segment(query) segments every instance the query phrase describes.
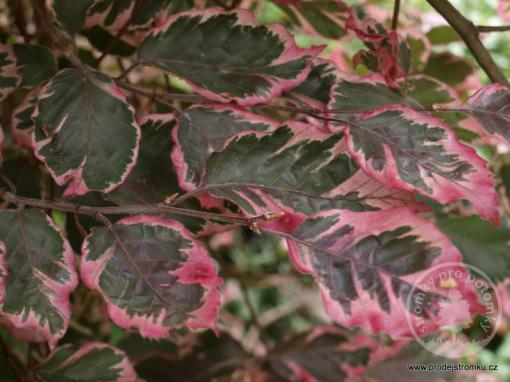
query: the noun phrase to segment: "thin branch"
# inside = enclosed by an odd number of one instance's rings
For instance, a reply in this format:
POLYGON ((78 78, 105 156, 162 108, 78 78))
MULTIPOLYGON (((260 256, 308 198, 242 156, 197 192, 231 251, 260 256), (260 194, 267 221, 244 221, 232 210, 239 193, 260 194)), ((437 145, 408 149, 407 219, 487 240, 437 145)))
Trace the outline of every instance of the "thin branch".
POLYGON ((469 20, 464 17, 448 0, 427 0, 430 5, 454 28, 464 41, 466 45, 480 66, 486 73, 491 80, 508 86, 509 84, 508 80, 498 67, 487 50, 479 39, 479 31, 475 25, 469 20))
POLYGON ((400 5, 401 1, 399 0, 395 0, 394 3, 394 8, 393 13, 392 22, 391 26, 392 30, 397 30, 398 24, 399 15, 400 11, 400 5))
MULTIPOLYGON (((19 196, 4 190, 0 190, 0 197, 6 201, 18 205, 22 205, 47 209, 51 209, 87 215, 91 216, 101 221, 101 215, 134 214, 133 213, 163 214, 163 213, 186 216, 244 224, 249 224, 255 219, 260 217, 253 218, 248 218, 240 216, 228 215, 214 213, 169 206, 162 204, 133 205, 113 207, 98 207, 82 205, 63 201, 55 201, 27 198, 19 196)), ((261 219, 265 219, 265 216, 260 216, 261 219)))
POLYGON ((475 28, 477 28, 479 32, 499 32, 510 31, 510 25, 496 26, 489 26, 479 25, 475 28))
MULTIPOLYGON (((206 104, 210 103, 213 104, 216 102, 197 94, 167 93, 160 93, 156 90, 151 91, 139 86, 128 83, 119 79, 115 79, 116 84, 120 87, 131 92, 150 98, 161 104, 175 109, 174 105, 170 103, 171 100, 206 104)), ((271 103, 263 103, 251 106, 254 108, 261 108, 305 114, 321 120, 345 122, 344 121, 332 118, 319 116, 322 114, 326 115, 334 113, 342 113, 361 114, 371 110, 370 108, 364 109, 351 109, 347 108, 329 109, 325 110, 282 105, 271 103)), ((438 107, 434 105, 424 106, 413 109, 419 111, 439 111, 438 107)), ((440 111, 460 111, 457 109, 441 108, 440 111)))
MULTIPOLYGON (((178 101, 191 102, 197 102, 204 103, 208 102, 213 103, 213 101, 199 95, 195 94, 169 93, 162 93, 158 94, 156 90, 150 91, 145 88, 125 82, 119 78, 114 80, 117 85, 122 88, 141 95, 150 98, 154 98, 155 95, 161 99, 174 100, 178 101)), ((173 105, 167 102, 159 100, 157 101, 168 106, 174 107, 173 105)))

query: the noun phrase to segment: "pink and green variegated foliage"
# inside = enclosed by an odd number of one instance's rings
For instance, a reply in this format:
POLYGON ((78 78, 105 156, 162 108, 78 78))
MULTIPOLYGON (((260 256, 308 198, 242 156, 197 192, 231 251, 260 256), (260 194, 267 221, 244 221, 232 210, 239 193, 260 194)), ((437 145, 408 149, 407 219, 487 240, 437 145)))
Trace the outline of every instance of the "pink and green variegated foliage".
POLYGON ((293 214, 305 215, 332 208, 344 208, 361 211, 410 204, 418 209, 422 206, 414 201, 413 196, 406 192, 392 192, 375 180, 368 178, 348 155, 346 143, 342 133, 326 133, 314 125, 291 121, 279 126, 276 121, 255 116, 240 109, 218 105, 194 106, 179 115, 177 128, 173 131, 174 146, 172 158, 180 185, 196 195, 208 195, 229 200, 235 203, 248 215, 254 216, 268 212, 286 212, 293 214), (188 145, 192 139, 194 144, 188 145))
POLYGON ((123 351, 104 343, 94 342, 90 342, 80 347, 72 344, 68 344, 57 348, 35 371, 40 380, 49 382, 58 381, 93 381, 116 382, 134 382, 141 381, 137 376, 133 366, 123 351))
MULTIPOLYGON (((429 323, 423 335, 438 330, 437 322, 434 318, 438 312, 438 303, 447 296, 448 288, 436 285, 425 293, 418 288, 413 289, 413 282, 431 267, 442 265, 448 266, 448 270, 461 272, 466 276, 468 271, 461 266, 462 255, 441 231, 430 222, 415 215, 404 207, 374 212, 356 212, 341 210, 331 210, 310 216, 294 229, 284 228, 291 258, 301 272, 313 275, 319 284, 326 310, 337 322, 348 327, 360 326, 370 333, 385 332, 396 338, 411 337, 411 329, 407 323, 408 309, 415 313, 415 301, 419 293, 424 293, 423 312, 418 317, 429 323)), ((483 312, 483 308, 477 301, 477 293, 471 284, 456 286, 473 309, 472 313, 483 312)))
POLYGON ((255 26, 251 13, 241 10, 227 13, 216 10, 194 11, 185 12, 169 17, 165 23, 151 32, 138 49, 139 63, 146 65, 155 66, 184 79, 200 94, 215 101, 224 102, 234 101, 241 105, 252 105, 267 101, 302 82, 310 71, 311 60, 321 51, 322 47, 304 49, 297 47, 292 36, 280 25, 255 26), (239 50, 243 51, 244 55, 236 54, 239 50))
POLYGON ((480 89, 461 106, 460 110, 473 116, 488 133, 495 135, 510 144, 510 90, 505 86, 498 84, 491 84, 480 89))
POLYGON ((313 382, 327 381, 325 380, 352 382, 357 381, 364 373, 367 367, 376 364, 382 360, 395 355, 407 341, 396 341, 392 346, 383 346, 373 338, 364 334, 354 334, 333 326, 319 326, 307 333, 301 333, 279 344, 273 349, 269 362, 273 372, 286 380, 303 380, 313 382))
POLYGON ((36 342, 47 342, 53 346, 65 333, 69 324, 71 313, 69 294, 77 287, 78 279, 74 266, 74 252, 52 219, 37 208, 23 211, 7 210, 0 212, 1 273, 0 280, 0 319, 13 335, 24 340, 36 342))
POLYGON ((191 328, 216 328, 216 321, 220 299, 218 288, 221 282, 213 262, 201 244, 191 238, 191 234, 177 221, 150 216, 137 216, 122 219, 109 227, 93 228, 91 234, 84 240, 80 270, 82 279, 87 286, 100 292, 106 302, 110 318, 118 325, 124 328, 137 328, 144 337, 159 338, 166 336, 172 328, 183 326, 191 328))
POLYGON ((442 36, 445 25, 424 32, 422 15, 403 2, 395 17, 372 1, 351 6, 336 0, 221 0, 49 0, 1 4, 0 87, 0 365, 9 364, 12 376, 0 369, 0 380, 83 381, 236 380, 264 382, 293 381, 358 381, 373 366, 397 354, 417 334, 424 336, 438 332, 453 286, 470 307, 465 315, 452 315, 450 324, 464 325, 487 312, 464 263, 477 266, 505 288, 510 278, 508 247, 510 212, 510 91, 504 83, 482 86, 471 60, 445 50, 445 41, 462 41, 458 36, 442 36), (437 266, 462 277, 421 288, 414 285, 437 266))
POLYGON ((73 69, 64 69, 52 78, 40 91, 35 110, 31 117, 34 122, 34 130, 32 134, 32 143, 35 155, 44 163, 58 185, 68 185, 64 195, 80 195, 92 190, 107 192, 111 191, 124 181, 136 162, 140 135, 140 129, 134 118, 134 110, 126 101, 123 92, 114 85, 111 79, 103 74, 89 70, 73 69))
POLYGON ((13 50, 12 46, 8 45, 0 45, 0 101, 14 91, 19 84, 21 80, 17 70, 16 59, 13 50))
MULTIPOLYGON (((439 118, 414 109, 428 105, 453 101, 446 87, 430 87, 434 82, 429 80, 428 90, 432 89, 432 97, 422 92, 395 90, 384 84, 380 77, 361 80, 341 80, 334 85, 329 106, 333 117, 332 128, 342 130, 347 137, 348 149, 351 155, 365 172, 389 187, 416 192, 445 204, 464 199, 471 202, 479 215, 495 224, 499 223, 499 209, 493 176, 489 170, 486 161, 479 157, 474 149, 460 142, 452 129, 439 118), (366 91, 372 94, 370 101, 366 102, 363 97, 366 91), (341 113, 335 111, 343 109, 349 112, 341 113)), ((484 123, 485 128, 494 130, 493 119, 484 118, 479 116, 495 115, 502 119, 504 115, 504 106, 495 112, 484 110, 490 108, 498 108, 497 99, 484 98, 488 104, 475 107, 476 97, 457 110, 472 113, 484 123)), ((418 77, 410 86, 421 87, 427 79, 418 77)), ((505 123, 499 123, 500 128, 506 130, 505 123)))
POLYGON ((410 48, 395 30, 388 30, 385 26, 374 19, 363 14, 359 14, 358 10, 352 9, 346 23, 346 28, 354 32, 359 39, 364 43, 367 49, 359 51, 353 58, 353 64, 363 64, 372 71, 382 74, 390 87, 399 87, 397 80, 404 78, 408 73, 411 65, 410 54, 410 48))
POLYGON ((291 22, 296 25, 299 30, 316 37, 322 37, 334 39, 338 39, 346 34, 345 27, 345 21, 348 16, 348 7, 343 1, 335 0, 328 0, 324 1, 310 0, 291 1, 285 0, 275 0, 275 3, 279 5, 288 16, 291 22))

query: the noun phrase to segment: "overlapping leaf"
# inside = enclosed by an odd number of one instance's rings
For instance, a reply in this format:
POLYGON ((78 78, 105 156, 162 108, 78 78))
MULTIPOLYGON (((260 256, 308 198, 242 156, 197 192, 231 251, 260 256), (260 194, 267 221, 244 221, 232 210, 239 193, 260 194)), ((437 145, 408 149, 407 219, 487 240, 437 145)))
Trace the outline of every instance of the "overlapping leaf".
POLYGON ((185 325, 190 328, 214 328, 219 302, 219 293, 217 289, 220 282, 214 264, 200 243, 193 240, 189 232, 179 223, 173 220, 141 215, 122 219, 109 227, 94 228, 82 246, 81 275, 86 285, 99 291, 106 301, 109 315, 116 324, 124 328, 137 328, 144 337, 160 338, 166 335, 173 328, 185 325))
POLYGON ((42 381, 53 382, 64 382, 68 381, 85 382, 99 381, 110 382, 134 382, 139 381, 133 366, 124 353, 120 350, 104 343, 91 342, 81 347, 73 344, 65 345, 56 349, 35 371, 42 381))
POLYGON ((65 69, 56 74, 42 90, 39 96, 36 110, 33 116, 35 124, 33 143, 35 155, 44 162, 57 184, 62 185, 67 184, 66 195, 83 194, 91 190, 107 192, 112 190, 126 179, 137 158, 140 130, 134 118, 133 108, 127 103, 121 91, 115 87, 109 78, 97 72, 74 69, 65 69))
POLYGON ((71 2, 64 0, 50 0, 49 8, 51 7, 55 13, 57 19, 68 32, 72 34, 79 32, 85 22, 86 17, 90 7, 94 4, 95 0, 75 0, 71 2))
POLYGON ((266 131, 273 130, 277 125, 275 121, 250 113, 244 112, 240 109, 217 105, 219 106, 197 106, 187 109, 185 113, 180 114, 178 120, 178 128, 173 131, 173 138, 176 145, 172 153, 172 159, 179 177, 179 185, 185 190, 192 190, 199 184, 204 166, 211 153, 220 149, 235 134, 246 131, 266 131))
POLYGON ((493 84, 484 87, 479 90, 463 104, 460 110, 465 112, 473 116, 478 120, 483 128, 490 133, 498 136, 510 143, 510 92, 508 88, 499 84, 493 84))
MULTIPOLYGON (((294 229, 285 226, 272 230, 286 236, 291 257, 300 271, 314 276, 320 287, 326 310, 331 317, 341 324, 350 327, 360 326, 368 333, 386 332, 395 338, 410 337, 412 333, 405 315, 416 315, 428 322, 420 336, 439 328, 436 320, 428 320, 437 314, 438 300, 448 292, 448 288, 437 283, 425 292, 419 287, 413 291, 414 281, 431 267, 444 263, 447 268, 433 270, 431 274, 456 270, 466 276, 467 270, 460 265, 461 254, 432 223, 418 217, 405 208, 401 207, 382 211, 358 212, 342 210, 329 210, 309 217, 294 229), (419 302, 421 310, 415 309, 419 302)), ((476 300, 476 293, 469 283, 460 281, 455 287, 470 304, 472 315, 480 308, 476 300)))
POLYGON ((357 64, 361 63, 374 72, 381 73, 384 77, 388 85, 395 88, 399 87, 397 80, 406 76, 409 71, 411 64, 409 47, 399 36, 395 30, 388 31, 385 26, 372 18, 368 18, 360 14, 353 8, 349 17, 346 23, 346 28, 353 31, 359 39, 361 39, 368 49, 359 51, 353 58, 353 63, 357 64))
POLYGON ((291 22, 297 26, 302 31, 317 37, 324 37, 334 39, 338 39, 346 34, 344 27, 348 14, 348 7, 344 2, 335 0, 302 0, 296 1, 280 0, 274 0, 284 11, 288 15, 291 22))
POLYGON ((290 94, 301 98, 307 100, 307 103, 317 108, 328 103, 331 89, 337 77, 337 69, 335 64, 330 61, 318 58, 313 61, 310 73, 302 83, 290 91, 290 94))
POLYGON ((70 319, 71 311, 69 295, 78 283, 77 276, 74 266, 74 254, 69 244, 49 217, 39 210, 33 209, 20 211, 6 210, 0 212, 0 316, 7 319, 7 325, 13 334, 23 339, 39 342, 47 340, 52 346, 64 335, 70 319))
POLYGON ((17 67, 16 58, 14 54, 12 46, 0 44, 0 101, 7 96, 13 91, 14 91, 19 84, 21 80, 21 78, 18 72, 17 67))
POLYGON ((40 45, 24 44, 15 44, 13 47, 13 52, 16 58, 17 69, 21 78, 20 86, 36 86, 49 79, 58 71, 57 63, 52 51, 40 45))
POLYGON ((456 97, 449 86, 433 78, 422 75, 409 76, 403 86, 399 89, 395 89, 388 86, 381 75, 371 75, 364 78, 345 78, 339 77, 332 87, 328 107, 329 113, 333 121, 331 125, 342 128, 342 122, 335 122, 334 119, 339 117, 346 118, 356 118, 359 113, 366 112, 385 106, 396 105, 406 105, 412 108, 430 107, 437 104, 448 104, 456 101, 456 97))
POLYGON ((420 107, 419 103, 411 97, 404 95, 400 90, 389 87, 385 82, 382 76, 376 75, 360 79, 355 78, 351 79, 338 79, 335 83, 332 88, 328 109, 333 120, 332 125, 339 128, 343 127, 343 121, 334 121, 340 117, 343 119, 354 119, 358 117, 359 113, 365 112, 385 106, 400 104, 407 105, 413 107, 420 107), (370 97, 366 96, 370 93, 370 97))
POLYGON ((235 109, 213 106, 202 106, 188 110, 180 116, 178 126, 173 135, 176 144, 172 156, 173 162, 181 184, 196 193, 207 192, 215 197, 228 199, 236 203, 250 215, 283 209, 291 212, 311 213, 328 208, 341 208, 363 209, 384 208, 412 201, 412 197, 406 193, 387 190, 378 182, 366 177, 357 167, 346 152, 346 147, 341 133, 324 133, 315 126, 294 122, 277 128, 275 122, 235 109), (190 145, 190 139, 195 140, 194 144, 190 145))
POLYGON ((395 105, 376 109, 365 113, 357 118, 346 123, 344 131, 348 139, 349 151, 363 169, 371 176, 390 187, 419 192, 421 194, 443 203, 449 203, 462 199, 470 201, 481 216, 495 224, 499 221, 498 203, 494 187, 494 181, 485 161, 476 154, 475 150, 460 143, 451 128, 438 119, 405 106, 395 105))
POLYGON ((172 147, 171 132, 175 124, 175 120, 173 114, 150 114, 143 117, 140 122, 141 136, 139 153, 136 164, 125 181, 117 188, 113 191, 107 194, 107 198, 118 204, 149 204, 162 202, 167 197, 179 191, 176 176, 172 169, 172 165, 169 159, 169 153, 172 147))
POLYGON ((139 48, 138 55, 141 63, 157 67, 183 78, 199 93, 216 101, 223 102, 235 101, 240 104, 250 105, 266 101, 297 85, 305 79, 310 69, 310 61, 322 48, 301 49, 297 47, 291 35, 280 25, 254 26, 252 14, 243 10, 227 13, 214 10, 184 12, 170 17, 164 25, 154 30, 143 42, 139 48))

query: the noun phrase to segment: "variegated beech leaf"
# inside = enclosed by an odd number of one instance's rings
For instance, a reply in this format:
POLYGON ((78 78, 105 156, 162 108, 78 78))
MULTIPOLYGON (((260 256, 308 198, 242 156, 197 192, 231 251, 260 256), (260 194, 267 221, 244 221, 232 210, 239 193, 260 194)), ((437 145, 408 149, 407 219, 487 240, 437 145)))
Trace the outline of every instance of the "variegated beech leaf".
POLYGON ((396 341, 392 346, 386 346, 367 334, 355 334, 334 326, 318 326, 309 332, 302 333, 279 342, 267 357, 271 369, 286 381, 303 380, 310 382, 353 382, 358 380, 364 373, 368 365, 374 364, 388 357, 395 355, 404 344, 406 340, 396 341))
POLYGON ((312 213, 327 208, 343 208, 362 209, 385 208, 412 202, 412 196, 405 192, 387 190, 382 184, 369 178, 360 171, 347 153, 342 133, 326 133, 311 125, 295 122, 278 127, 276 122, 230 107, 209 105, 192 108, 179 115, 179 123, 173 135, 176 144, 172 153, 172 159, 182 188, 196 192, 206 192, 216 197, 228 199, 237 204, 250 215, 282 209, 302 213, 312 213))
POLYGON ((12 334, 22 339, 37 342, 48 341, 52 347, 65 333, 70 319, 71 311, 69 295, 77 285, 78 280, 74 265, 74 254, 69 244, 52 220, 39 209, 9 210, 0 211, 0 317, 4 317, 4 323, 12 334))
MULTIPOLYGON (((434 78, 423 75, 416 75, 408 76, 399 89, 391 88, 386 84, 383 77, 377 73, 363 78, 358 78, 341 73, 332 89, 331 96, 327 109, 331 120, 327 126, 343 128, 345 119, 357 118, 360 113, 369 111, 380 107, 401 104, 416 109, 424 108, 428 109, 438 104, 454 107, 456 103, 460 102, 456 93, 450 86, 434 78), (371 97, 366 97, 366 94, 371 94, 371 97)), ((460 122, 467 117, 462 112, 432 112, 432 114, 440 118, 453 127, 460 127, 460 122)))
MULTIPOLYGON (((374 74, 363 78, 339 78, 333 85, 328 106, 331 118, 339 117, 355 118, 358 113, 368 111, 385 106, 396 105, 406 105, 413 108, 417 108, 435 105, 436 104, 446 104, 456 100, 453 90, 447 85, 433 78, 422 75, 409 76, 400 89, 395 89, 388 86, 381 75, 374 74), (366 96, 370 93, 370 97, 366 96)), ((342 127, 342 122, 333 122, 330 124, 337 127, 342 127)))
MULTIPOLYGON (((309 217, 297 226, 289 225, 268 229, 286 236, 291 258, 301 272, 313 275, 320 287, 325 308, 329 315, 339 323, 348 327, 360 326, 368 333, 386 332, 394 338, 411 337, 411 331, 406 318, 407 314, 414 314, 429 322, 422 327, 432 331, 440 328, 436 320, 432 320, 438 313, 438 302, 448 294, 448 287, 436 283, 426 291, 418 289, 412 292, 413 283, 422 273, 439 264, 456 264, 431 272, 456 271, 467 274, 467 270, 460 265, 461 254, 432 223, 417 216, 404 207, 380 211, 358 212, 342 210, 329 210, 309 217), (419 294, 421 299, 422 310, 414 309, 419 294)), ((477 303, 476 292, 470 283, 458 283, 457 288, 470 304, 472 315, 484 309, 477 303)))
POLYGON ((487 163, 476 154, 475 150, 460 143, 451 128, 437 118, 414 110, 404 106, 395 105, 376 109, 363 114, 358 118, 347 123, 344 131, 348 139, 349 151, 359 164, 368 174, 391 188, 396 188, 417 192, 441 203, 449 203, 462 199, 470 201, 479 215, 495 224, 499 222, 498 204, 493 177, 487 167, 487 163))
POLYGON ((498 84, 493 84, 484 87, 479 90, 463 104, 460 110, 465 112, 473 116, 479 121, 482 127, 490 133, 498 136, 510 143, 510 90, 505 86, 498 84))
POLYGON ((109 192, 115 188, 125 180, 136 161, 140 136, 140 130, 134 118, 134 110, 126 101, 124 96, 108 77, 98 72, 75 69, 64 69, 51 79, 40 92, 36 109, 33 116, 35 127, 33 137, 33 144, 35 155, 44 162, 57 184, 61 185, 68 184, 64 195, 83 194, 91 190, 109 192))
POLYGON ((8 45, 0 44, 0 100, 4 99, 8 95, 17 88, 21 80, 21 78, 18 72, 17 67, 16 58, 14 54, 12 46, 8 45))
POLYGON ((190 233, 177 221, 151 216, 140 215, 121 219, 110 227, 95 227, 82 245, 81 276, 86 285, 100 292, 106 302, 110 318, 118 325, 124 328, 137 328, 144 337, 160 338, 168 334, 172 328, 183 326, 191 328, 214 328, 220 301, 219 293, 217 289, 220 283, 214 264, 201 244, 192 239, 190 233))
POLYGON ((389 87, 385 82, 383 77, 378 75, 374 75, 367 78, 357 79, 339 79, 334 85, 331 92, 331 97, 328 106, 328 110, 331 110, 332 126, 343 128, 343 121, 334 121, 335 118, 347 119, 357 118, 360 113, 368 111, 385 106, 400 104, 407 105, 413 107, 420 107, 419 103, 413 99, 405 96, 397 89, 389 87), (366 96, 370 93, 370 97, 366 96))
POLYGON ((164 25, 155 29, 142 43, 138 51, 139 61, 143 64, 157 67, 183 78, 199 93, 208 98, 221 102, 234 101, 243 105, 250 105, 267 101, 302 82, 306 77, 310 69, 311 60, 323 47, 303 49, 297 47, 292 36, 280 25, 270 25, 254 26, 252 14, 242 9, 228 13, 209 9, 204 11, 190 11, 171 16, 164 25))
POLYGON ((39 366, 34 371, 42 381, 53 382, 66 382, 70 381, 81 382, 91 382, 95 381, 108 382, 137 382, 139 380, 133 366, 123 351, 104 343, 90 342, 80 347, 74 344, 70 344, 59 347, 39 366))
POLYGON ((335 0, 301 0, 297 1, 279 0, 274 0, 288 16, 292 23, 299 27, 298 29, 313 36, 320 37, 324 37, 334 39, 338 39, 346 34, 344 27, 348 14, 348 7, 343 1, 335 0))

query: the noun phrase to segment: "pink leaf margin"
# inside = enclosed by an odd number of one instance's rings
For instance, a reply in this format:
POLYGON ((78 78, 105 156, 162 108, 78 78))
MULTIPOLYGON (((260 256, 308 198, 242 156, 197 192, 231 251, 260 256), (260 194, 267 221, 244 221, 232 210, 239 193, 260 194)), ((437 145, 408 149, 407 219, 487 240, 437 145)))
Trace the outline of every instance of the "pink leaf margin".
POLYGON ((2 100, 10 94, 20 85, 21 81, 21 77, 18 71, 17 64, 17 59, 14 53, 13 47, 10 45, 0 44, 0 53, 7 53, 7 59, 10 63, 4 66, 0 67, 0 77, 11 77, 16 78, 16 83, 14 87, 4 88, 0 89, 0 101, 2 100))
POLYGON ((441 177, 437 176, 435 180, 436 185, 429 185, 433 190, 433 194, 429 194, 423 190, 408 183, 401 179, 395 160, 386 144, 384 148, 386 159, 385 169, 379 172, 372 167, 371 160, 367 162, 362 151, 356 151, 350 132, 351 127, 346 122, 344 131, 348 139, 348 150, 351 155, 368 175, 378 180, 390 188, 417 192, 445 204, 454 202, 463 199, 470 201, 479 215, 495 225, 499 225, 499 206, 493 177, 485 160, 478 156, 474 149, 459 142, 453 130, 440 119, 414 110, 408 107, 400 105, 394 105, 375 109, 360 116, 362 120, 369 119, 387 111, 400 111, 403 118, 418 123, 423 123, 445 130, 446 138, 441 141, 445 148, 445 152, 458 155, 460 159, 467 160, 474 168, 476 172, 465 175, 466 180, 463 184, 451 182, 441 177))
MULTIPOLYGON (((185 160, 182 145, 178 138, 178 132, 180 128, 179 120, 176 118, 176 125, 172 131, 172 139, 174 143, 174 146, 171 153, 171 158, 178 180, 179 187, 186 191, 191 191, 200 186, 186 180, 186 176, 188 171, 188 166, 185 160)), ((269 129, 266 131, 272 131, 278 127, 278 122, 266 117, 249 112, 238 106, 218 104, 206 104, 202 105, 195 105, 187 109, 188 110, 195 108, 208 108, 217 110, 218 112, 222 112, 226 111, 230 112, 235 116, 241 119, 245 119, 247 123, 260 123, 268 125, 269 129)), ((232 138, 230 138, 225 142, 224 147, 229 143, 232 138)), ((247 130, 246 133, 253 133, 253 130, 247 130)), ((202 172, 202 177, 205 170, 205 167, 202 172)), ((236 133, 233 137, 238 135, 240 133, 236 133)))
MULTIPOLYGON (((191 313, 185 324, 190 329, 209 328, 217 332, 216 321, 218 316, 221 299, 218 288, 221 284, 221 280, 218 276, 214 263, 200 243, 193 239, 185 227, 177 221, 146 215, 127 217, 119 220, 116 224, 131 225, 138 224, 157 225, 177 231, 186 239, 193 243, 193 247, 186 250, 188 258, 183 266, 170 273, 176 276, 181 284, 200 284, 205 290, 202 306, 191 313)), ((150 338, 163 338, 170 332, 171 328, 163 326, 164 311, 154 319, 140 315, 129 317, 124 310, 114 305, 100 287, 99 280, 103 270, 112 254, 108 252, 102 255, 100 259, 93 261, 88 261, 90 235, 85 238, 82 247, 82 254, 80 270, 81 277, 86 286, 99 292, 106 302, 109 316, 117 325, 126 329, 135 328, 139 330, 142 336, 150 338)))
MULTIPOLYGON (((307 336, 305 342, 311 342, 320 337, 328 334, 335 335, 339 335, 347 338, 346 342, 339 343, 338 348, 339 351, 352 352, 364 348, 369 349, 369 358, 366 365, 352 365, 347 362, 340 362, 338 365, 339 370, 347 375, 343 382, 357 382, 365 373, 367 368, 384 360, 394 356, 410 341, 406 340, 395 340, 391 346, 385 346, 378 341, 373 337, 363 333, 357 334, 350 333, 338 327, 323 325, 314 327, 307 336)), ((283 360, 283 362, 295 375, 300 381, 313 382, 320 382, 297 362, 290 360, 283 360)))
MULTIPOLYGON (((84 195, 90 191, 99 191, 107 193, 112 191, 125 181, 136 164, 138 157, 139 147, 141 136, 141 130, 135 118, 135 111, 132 105, 128 103, 125 95, 122 90, 111 83, 107 83, 103 81, 94 81, 94 86, 98 86, 106 93, 114 97, 123 102, 132 115, 132 122, 131 126, 135 129, 136 135, 136 141, 135 146, 132 151, 131 161, 126 167, 117 182, 111 182, 109 186, 103 189, 95 190, 89 188, 82 176, 83 169, 87 161, 87 157, 85 157, 81 164, 77 168, 71 169, 59 176, 46 164, 44 155, 40 152, 42 148, 52 141, 52 136, 38 142, 35 138, 35 132, 31 133, 31 142, 36 158, 44 163, 47 170, 59 186, 67 185, 63 195, 64 196, 84 195)), ((36 107, 32 116, 32 121, 39 115, 39 100, 50 97, 53 93, 49 90, 53 82, 50 80, 40 91, 36 107)), ((56 134, 63 126, 65 122, 65 118, 60 122, 60 126, 55 131, 56 134)))
MULTIPOLYGON (((63 241, 63 262, 70 276, 68 280, 64 283, 60 283, 50 279, 41 274, 37 276, 41 278, 50 291, 49 300, 58 312, 64 322, 64 328, 56 334, 51 333, 50 328, 39 323, 38 319, 32 311, 26 312, 22 312, 18 315, 14 315, 6 313, 0 310, 0 317, 5 318, 4 324, 12 335, 24 341, 37 342, 47 341, 51 348, 54 348, 59 339, 63 337, 69 324, 71 315, 71 304, 69 298, 70 294, 78 286, 78 276, 75 266, 75 255, 69 243, 62 233, 60 229, 53 221, 50 217, 46 215, 47 222, 60 236, 63 241)), ((0 279, 0 296, 7 294, 6 285, 8 270, 0 279)), ((6 252, 5 244, 0 241, 0 250, 3 250, 2 258, 0 258, 0 265, 6 267, 8 254, 6 252)), ((0 308, 1 308, 2 299, 0 298, 0 308)))
MULTIPOLYGON (((311 69, 312 60, 325 48, 325 45, 311 47, 307 49, 299 48, 296 44, 294 38, 286 29, 283 25, 277 24, 265 24, 264 27, 274 34, 280 37, 286 47, 283 53, 271 64, 278 65, 306 56, 310 56, 305 68, 296 78, 289 80, 283 80, 273 77, 265 77, 271 84, 268 95, 260 96, 237 97, 219 94, 200 87, 196 85, 189 79, 183 78, 198 94, 217 102, 224 103, 228 103, 233 101, 242 106, 250 106, 260 103, 267 102, 280 95, 285 91, 294 88, 305 80, 311 69)), ((153 29, 149 35, 157 35, 163 33, 178 19, 183 16, 200 16, 203 22, 214 16, 219 15, 235 14, 238 20, 236 25, 249 26, 251 27, 256 26, 254 16, 250 11, 242 9, 238 9, 228 12, 218 8, 208 8, 205 10, 195 10, 182 12, 169 17, 164 24, 153 29)))
MULTIPOLYGON (((429 268, 442 264, 459 264, 448 269, 458 271, 465 275, 469 272, 462 264, 462 255, 443 233, 429 221, 418 216, 404 206, 392 209, 371 212, 355 212, 343 210, 330 210, 324 213, 310 216, 318 216, 322 217, 340 214, 340 220, 338 224, 352 226, 353 230, 345 237, 335 251, 339 252, 367 236, 374 235, 403 226, 410 226, 413 230, 406 235, 417 235, 420 241, 430 242, 433 246, 441 248, 441 255, 435 258, 429 268)), ((387 333, 394 339, 401 339, 412 338, 413 334, 406 317, 408 313, 403 302, 393 295, 390 277, 382 274, 383 282, 388 293, 390 305, 390 313, 383 311, 372 297, 360 285, 359 281, 354 280, 359 297, 351 302, 351 315, 347 314, 343 309, 340 303, 330 297, 329 290, 317 279, 325 309, 329 316, 340 324, 349 328, 361 327, 367 334, 387 333)), ((290 238, 286 239, 291 259, 298 270, 303 273, 316 276, 309 256, 302 257, 296 243, 290 238)), ((469 301, 475 312, 481 312, 485 309, 478 302, 476 292, 471 284, 466 282, 458 287, 465 299, 469 301)), ((411 285, 421 275, 423 271, 400 277, 411 285)), ((440 327, 438 323, 432 322, 426 326, 427 331, 419 334, 424 335, 437 331, 440 327)), ((430 291, 439 293, 443 295, 449 291, 435 285, 430 291)))
MULTIPOLYGON (((136 371, 126 355, 123 351, 107 344, 98 342, 89 342, 81 347, 61 364, 59 368, 64 368, 69 366, 78 361, 91 352, 96 350, 109 349, 115 354, 122 357, 121 361, 115 365, 115 369, 119 372, 116 381, 121 382, 141 382, 142 380, 138 378, 136 371)), ((53 352, 41 366, 44 367, 44 363, 50 362, 56 352, 53 352)), ((57 351, 71 346, 73 345, 65 345, 58 348, 57 351)))

